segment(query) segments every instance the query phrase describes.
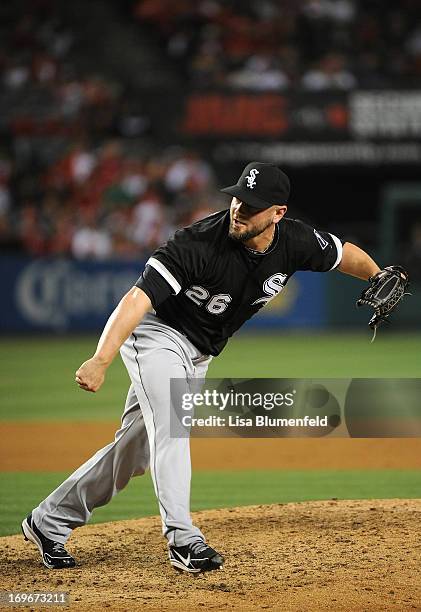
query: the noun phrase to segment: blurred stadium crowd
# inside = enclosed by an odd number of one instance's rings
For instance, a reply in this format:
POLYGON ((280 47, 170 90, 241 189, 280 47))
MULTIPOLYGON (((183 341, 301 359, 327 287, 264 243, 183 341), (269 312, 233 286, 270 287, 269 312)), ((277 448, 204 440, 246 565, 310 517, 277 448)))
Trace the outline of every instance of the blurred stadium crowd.
POLYGON ((4 109, 2 130, 5 135, 0 151, 0 247, 3 252, 26 252, 33 255, 71 255, 77 258, 131 258, 147 254, 168 237, 176 228, 212 212, 208 202, 214 179, 210 165, 193 151, 171 146, 158 152, 130 150, 130 137, 141 135, 148 127, 147 119, 129 111, 123 83, 110 82, 100 74, 79 74, 72 60, 74 34, 63 20, 56 4, 48 0, 25 3, 26 10, 19 15, 9 14, 10 23, 3 28, 3 43, 0 54, 1 78, 0 105, 4 109))
POLYGON ((134 13, 141 23, 148 23, 169 55, 178 61, 180 69, 196 84, 204 86, 217 85, 258 90, 281 90, 293 87, 316 91, 327 89, 350 89, 357 86, 369 88, 411 84, 412 79, 421 77, 421 33, 420 16, 421 2, 417 0, 402 0, 398 3, 387 0, 180 0, 136 0, 134 13))
MULTIPOLYGON (((77 258, 131 258, 148 254, 177 227, 207 214, 221 205, 212 166, 195 151, 171 146, 158 150, 149 137, 150 119, 141 109, 138 95, 125 80, 112 79, 101 69, 85 71, 76 60, 78 34, 73 21, 66 18, 60 3, 52 0, 21 0, 15 4, 4 3, 0 8, 0 127, 2 135, 0 150, 0 250, 38 255, 71 255, 77 258)), ((127 0, 117 4, 121 19, 137 29, 143 45, 159 50, 163 64, 183 84, 187 78, 192 85, 265 91, 298 88, 312 91, 408 85, 421 76, 421 0, 402 0, 398 3, 376 0, 305 0, 301 2, 266 0, 127 0)))

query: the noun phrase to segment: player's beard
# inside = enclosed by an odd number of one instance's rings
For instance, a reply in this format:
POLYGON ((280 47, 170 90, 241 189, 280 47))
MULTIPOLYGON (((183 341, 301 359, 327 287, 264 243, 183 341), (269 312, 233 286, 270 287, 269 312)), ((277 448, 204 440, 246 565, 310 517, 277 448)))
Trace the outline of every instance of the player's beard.
POLYGON ((251 228, 243 231, 234 229, 231 221, 229 232, 229 236, 233 239, 244 243, 251 239, 256 237, 263 233, 266 229, 272 225, 272 219, 258 225, 255 225, 251 228))

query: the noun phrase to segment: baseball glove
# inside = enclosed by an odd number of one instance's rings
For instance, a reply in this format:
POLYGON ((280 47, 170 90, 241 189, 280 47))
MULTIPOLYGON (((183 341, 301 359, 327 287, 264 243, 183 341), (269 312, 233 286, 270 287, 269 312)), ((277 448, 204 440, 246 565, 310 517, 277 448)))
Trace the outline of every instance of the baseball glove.
POLYGON ((363 305, 368 305, 374 309, 374 313, 368 324, 374 332, 372 342, 376 334, 377 327, 387 319, 407 292, 409 285, 408 273, 399 265, 387 267, 368 279, 369 285, 362 293, 356 304, 359 307, 363 305))

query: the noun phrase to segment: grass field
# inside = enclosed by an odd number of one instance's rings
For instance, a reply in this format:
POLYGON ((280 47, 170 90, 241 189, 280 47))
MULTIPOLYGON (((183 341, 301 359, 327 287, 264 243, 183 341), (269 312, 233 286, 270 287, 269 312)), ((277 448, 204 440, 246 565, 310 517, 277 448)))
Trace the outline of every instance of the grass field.
MULTIPOLYGON (((207 375, 211 377, 255 378, 310 377, 343 378, 356 377, 420 377, 420 354, 421 334, 400 335, 387 333, 380 334, 375 343, 370 345, 370 335, 368 331, 364 333, 310 334, 277 333, 270 336, 238 336, 231 341, 221 356, 213 360, 207 375)), ((0 420, 107 420, 119 418, 129 382, 124 366, 118 357, 108 371, 106 384, 97 395, 82 393, 74 384, 74 373, 80 364, 91 355, 95 348, 97 338, 93 336, 44 339, 32 338, 4 339, 0 341, 0 420)))
MULTIPOLYGON (((414 470, 378 470, 358 471, 320 470, 316 473, 302 470, 285 471, 209 472, 195 472, 193 478, 191 507, 192 511, 216 508, 337 498, 342 499, 410 498, 420 498, 421 482, 421 472, 414 470)), ((37 473, 0 473, 0 486, 3 494, 0 503, 0 536, 20 532, 20 522, 35 505, 67 477, 67 472, 37 473)), ((158 508, 149 473, 144 476, 132 479, 128 486, 107 505, 94 511, 91 522, 96 523, 134 518, 158 514, 158 508)))
MULTIPOLYGON (((117 359, 108 372, 106 384, 98 395, 82 393, 74 383, 74 370, 95 351, 96 337, 89 337, 41 338, 9 338, 0 341, 0 421, 107 421, 119 419, 129 381, 121 360, 117 359)), ((279 333, 268 336, 245 335, 234 338, 222 355, 211 364, 208 376, 238 378, 281 377, 420 377, 420 334, 401 335, 388 333, 380 334, 375 343, 371 345, 369 331, 360 333, 304 334, 279 333)), ((339 471, 333 469, 325 471, 200 472, 194 472, 192 495, 192 509, 319 499, 340 498, 408 498, 421 496, 421 472, 415 470, 339 471)), ((1 535, 17 532, 22 517, 43 497, 64 479, 65 473, 0 472, 1 499, 0 508, 1 535)), ((156 514, 157 507, 148 475, 142 479, 137 478, 108 505, 95 511, 93 521, 98 522, 156 514)))

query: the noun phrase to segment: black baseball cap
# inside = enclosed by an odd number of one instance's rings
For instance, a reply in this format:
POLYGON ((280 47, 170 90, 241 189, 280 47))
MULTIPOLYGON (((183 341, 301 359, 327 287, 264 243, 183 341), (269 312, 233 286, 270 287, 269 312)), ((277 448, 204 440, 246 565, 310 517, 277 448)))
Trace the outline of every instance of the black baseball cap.
POLYGON ((224 188, 221 191, 237 198, 249 206, 261 209, 268 208, 276 204, 282 204, 287 202, 290 192, 290 182, 288 176, 274 164, 258 162, 251 162, 244 169, 236 185, 224 188))

